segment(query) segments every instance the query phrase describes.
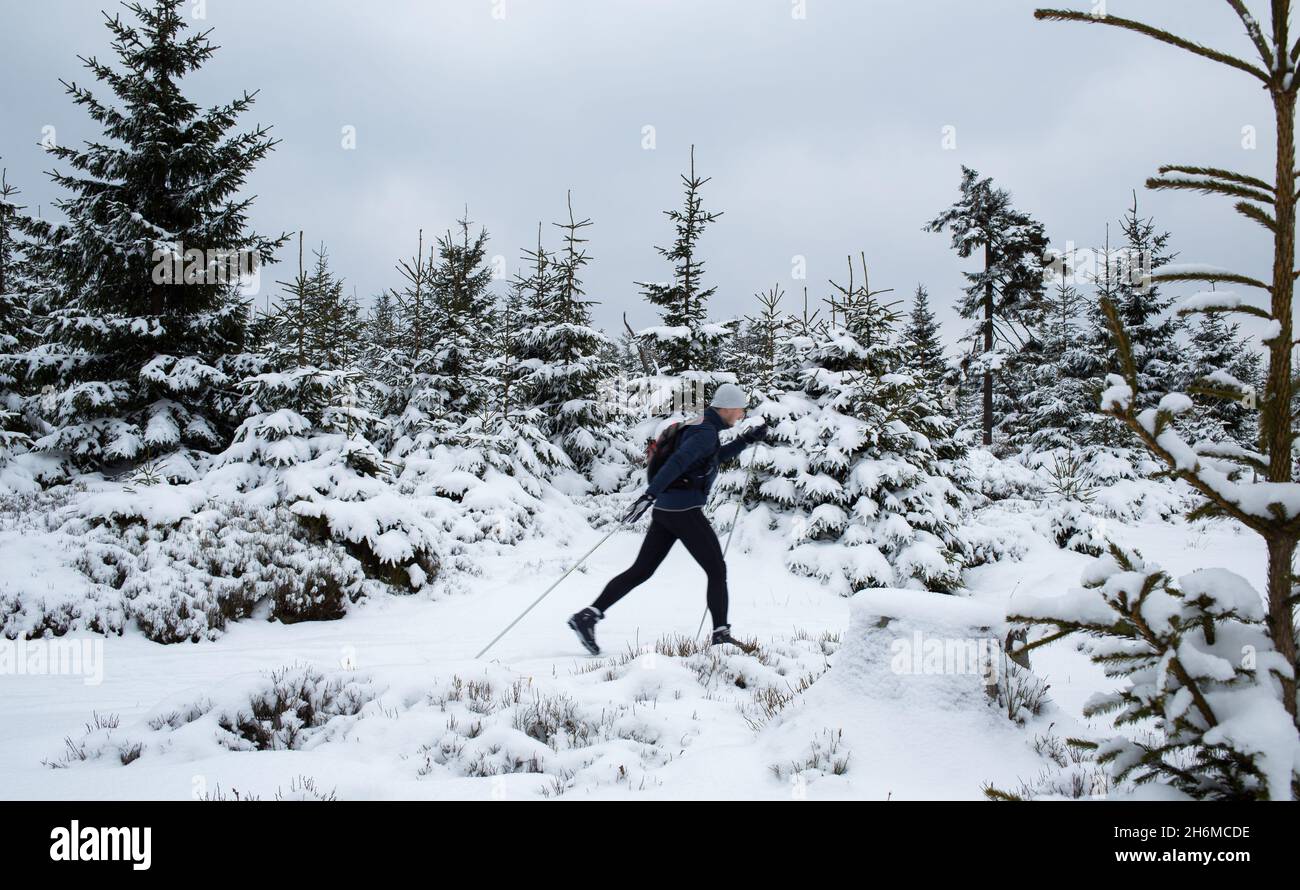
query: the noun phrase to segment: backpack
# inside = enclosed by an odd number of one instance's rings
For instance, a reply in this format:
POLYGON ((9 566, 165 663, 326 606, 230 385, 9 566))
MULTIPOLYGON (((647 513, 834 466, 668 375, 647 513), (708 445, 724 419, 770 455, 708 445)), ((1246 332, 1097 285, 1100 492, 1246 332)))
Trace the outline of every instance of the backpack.
MULTIPOLYGON (((698 420, 693 421, 675 422, 664 429, 657 438, 650 440, 646 449, 647 483, 653 479, 679 445, 682 434, 686 426, 697 424, 698 420)), ((684 476, 671 483, 668 488, 679 488, 692 487, 691 480, 684 476)))

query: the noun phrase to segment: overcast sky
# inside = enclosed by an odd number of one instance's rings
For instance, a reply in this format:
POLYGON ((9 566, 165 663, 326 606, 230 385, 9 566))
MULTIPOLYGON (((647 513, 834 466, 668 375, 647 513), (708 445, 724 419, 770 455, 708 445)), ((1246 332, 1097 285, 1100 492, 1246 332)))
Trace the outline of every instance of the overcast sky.
MULTIPOLYGON (((706 207, 725 212, 701 243, 718 318, 751 312, 754 293, 779 283, 792 310, 806 285, 813 299, 828 295, 827 278, 843 279, 847 255, 866 252, 873 288, 893 287, 901 297, 926 283, 951 342, 965 327, 950 309, 967 267, 941 235, 923 233, 923 224, 955 199, 963 163, 991 176, 1046 225, 1054 244, 1098 245, 1138 188, 1141 209, 1171 231, 1180 261, 1227 266, 1267 277, 1271 245, 1261 228, 1236 216, 1227 200, 1141 191, 1141 183, 1163 162, 1210 164, 1270 177, 1273 164, 1271 110, 1265 93, 1246 75, 1115 28, 1034 22, 1031 2, 1009 0, 807 0, 803 18, 793 0, 208 0, 200 5, 220 51, 190 82, 189 95, 206 105, 260 89, 246 124, 267 123, 282 142, 249 182, 255 227, 265 232, 305 229, 308 243, 326 242, 341 273, 364 300, 399 282, 393 264, 414 252, 417 232, 443 233, 467 205, 513 273, 541 222, 560 220, 569 188, 578 214, 592 218, 588 283, 598 323, 614 330, 624 310, 635 327, 658 323, 633 282, 667 278, 668 268, 653 249, 673 237, 663 210, 680 203, 679 178, 694 142, 706 207), (792 278, 795 256, 807 257, 807 280, 792 278), (1244 127, 1257 127, 1257 148, 1242 147, 1244 127), (356 148, 342 148, 344 127, 355 127, 356 148), (653 127, 654 148, 644 148, 646 127, 653 127)), ((108 0, 0 0, 0 161, 30 208, 58 197, 44 173, 54 166, 37 144, 49 125, 65 145, 97 135, 89 120, 64 94, 58 78, 89 81, 76 55, 112 57, 100 10, 118 8, 108 0)), ((1242 55, 1251 49, 1235 17, 1221 0, 1107 0, 1110 14, 1141 18, 1242 55)), ((1095 0, 1060 0, 1057 5, 1088 10, 1095 0)), ((1267 4, 1249 0, 1264 21, 1267 4)), ((285 278, 283 264, 263 278, 285 278)))

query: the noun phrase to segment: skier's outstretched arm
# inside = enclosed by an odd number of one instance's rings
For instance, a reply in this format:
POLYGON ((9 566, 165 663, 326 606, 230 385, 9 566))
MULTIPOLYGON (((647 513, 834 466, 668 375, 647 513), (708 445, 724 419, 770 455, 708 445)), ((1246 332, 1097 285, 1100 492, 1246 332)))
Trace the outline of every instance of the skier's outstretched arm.
POLYGON ((744 431, 733 440, 719 449, 719 463, 725 463, 740 456, 746 447, 766 439, 767 431, 766 423, 744 431))
POLYGON ((711 428, 704 427, 690 435, 683 435, 678 447, 668 458, 650 483, 646 493, 656 498, 694 464, 705 457, 716 447, 717 437, 711 428))
POLYGON ((742 452, 751 444, 742 436, 737 437, 719 450, 719 464, 726 463, 739 457, 742 452))

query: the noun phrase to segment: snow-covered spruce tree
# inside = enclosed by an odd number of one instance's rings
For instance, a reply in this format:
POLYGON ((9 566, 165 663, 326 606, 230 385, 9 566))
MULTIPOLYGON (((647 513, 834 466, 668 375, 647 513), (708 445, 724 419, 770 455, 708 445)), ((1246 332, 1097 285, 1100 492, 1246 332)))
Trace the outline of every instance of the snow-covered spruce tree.
POLYGON ((789 362, 788 339, 792 333, 788 314, 780 307, 784 294, 778 284, 768 290, 757 294, 758 310, 755 315, 746 317, 741 336, 736 338, 736 346, 728 352, 732 357, 729 363, 761 398, 772 398, 795 387, 792 373, 798 369, 789 362))
MULTIPOLYGON (((1256 682, 1248 688, 1212 697, 1202 690, 1203 704, 1191 693, 1175 696, 1173 711, 1155 711, 1156 729, 1177 740, 1177 717, 1194 704, 1203 733, 1196 745, 1226 744, 1259 752, 1270 760, 1264 794, 1270 797, 1300 797, 1295 748, 1300 726, 1297 715, 1296 585, 1292 562, 1300 532, 1300 487, 1293 482, 1293 403, 1296 387, 1292 374, 1297 176, 1295 161, 1296 51, 1289 31, 1291 2, 1275 1, 1268 33, 1239 0, 1229 2, 1257 53, 1258 61, 1249 61, 1131 19, 1066 10, 1037 10, 1036 18, 1099 24, 1134 31, 1244 72, 1263 85, 1274 104, 1277 158, 1272 181, 1226 169, 1178 165, 1165 166, 1146 184, 1151 188, 1195 191, 1232 197, 1238 212, 1267 229, 1274 241, 1272 280, 1205 266, 1167 266, 1153 273, 1154 280, 1232 283, 1265 291, 1269 308, 1259 308, 1228 292, 1183 308, 1187 312, 1244 312, 1267 320, 1268 371, 1258 402, 1261 407, 1259 449, 1189 446, 1176 428, 1176 418, 1193 406, 1183 393, 1168 393, 1153 407, 1138 408, 1139 370, 1117 306, 1110 299, 1102 303, 1122 361, 1123 375, 1111 375, 1101 407, 1125 423, 1176 478, 1183 479, 1206 499, 1191 515, 1231 517, 1263 538, 1268 550, 1266 632, 1250 649, 1225 652, 1216 670, 1220 683, 1244 668, 1254 669, 1256 682)), ((1234 628, 1213 611, 1199 623, 1207 642, 1234 628)), ((1198 787, 1214 787, 1215 773, 1199 770, 1188 777, 1198 787)), ((1221 378, 1212 382, 1223 392, 1240 398, 1247 395, 1221 378)), ((1072 619, 1073 614, 1038 614, 1035 620, 1072 619)), ((1174 618, 1170 609, 1156 609, 1147 618, 1174 618)), ((1250 599, 1238 591, 1232 602, 1250 599)), ((1195 664, 1198 676, 1209 665, 1195 664)), ((1167 670, 1156 677, 1168 683, 1167 670)))
POLYGON ((455 441, 461 427, 489 401, 491 383, 484 370, 488 338, 495 310, 495 299, 490 290, 492 272, 486 261, 487 230, 483 229, 473 236, 469 218, 460 219, 456 235, 449 231, 437 239, 436 254, 409 271, 409 354, 411 365, 411 383, 405 394, 405 404, 394 431, 394 457, 404 458, 409 452, 455 441))
MULTIPOLYGON (((978 321, 969 334, 982 350, 972 369, 982 377, 982 411, 983 443, 992 446, 995 426, 1002 418, 995 404, 995 377, 1001 376, 1004 387, 1024 379, 1023 370, 1008 367, 1030 342, 1027 330, 1040 310, 1044 287, 1043 266, 1048 240, 1040 223, 1012 206, 1010 195, 970 168, 964 167, 959 200, 924 227, 927 232, 951 231, 952 246, 963 259, 981 251, 983 263, 981 271, 964 273, 970 283, 958 308, 961 317, 978 321)), ((1009 398, 1003 406, 1014 403, 1009 398)))
MULTIPOLYGON (((1260 355, 1241 333, 1239 323, 1226 323, 1217 312, 1205 312, 1190 332, 1190 357, 1180 389, 1191 395, 1194 405, 1182 424, 1190 441, 1197 443, 1204 441, 1221 442, 1254 450, 1259 436, 1258 411, 1253 395, 1261 384, 1260 355), (1216 380, 1227 385, 1227 393, 1215 388, 1216 380)), ((1214 291, 1204 296, 1214 300, 1214 291)))
MULTIPOLYGON (((620 369, 609 357, 610 339, 592 325, 590 306, 595 302, 587 299, 581 278, 589 261, 584 230, 593 224, 590 219, 575 218, 570 195, 567 199, 568 221, 553 223, 563 233, 560 252, 548 255, 544 269, 539 261, 532 272, 538 286, 549 272, 548 287, 526 285, 525 321, 520 332, 529 366, 527 378, 531 389, 530 403, 542 411, 548 437, 561 447, 580 476, 596 490, 607 492, 618 488, 627 477, 638 455, 633 452, 620 412, 611 409, 601 388, 612 386, 620 375, 620 369)), ((535 258, 542 254, 540 235, 535 258)))
POLYGON ((1117 371, 1118 366, 1109 326, 1101 307, 1108 300, 1115 303, 1120 293, 1118 249, 1111 246, 1111 227, 1107 222, 1103 246, 1087 251, 1094 261, 1092 269, 1080 269, 1081 260, 1075 255, 1062 259, 1062 265, 1068 263, 1068 273, 1092 284, 1092 294, 1086 301, 1080 325, 1078 348, 1079 373, 1091 381, 1091 389, 1094 394, 1089 411, 1079 417, 1079 445, 1095 455, 1100 453, 1119 458, 1125 464, 1131 456, 1131 450, 1136 444, 1128 430, 1100 411, 1098 406, 1106 375, 1117 371))
POLYGON ((406 437, 408 447, 410 436, 428 426, 429 418, 422 406, 438 404, 440 396, 430 385, 428 396, 422 395, 430 380, 426 373, 416 373, 417 364, 423 366, 436 336, 432 282, 436 253, 432 244, 426 254, 422 230, 419 230, 416 253, 410 259, 397 261, 396 270, 403 280, 400 287, 389 290, 394 309, 394 344, 386 356, 387 372, 379 368, 373 369, 378 378, 391 384, 383 397, 382 406, 378 413, 385 419, 387 435, 382 438, 384 453, 393 456, 399 437, 406 437))
MULTIPOLYGON (((1129 336, 1140 387, 1137 394, 1139 408, 1154 405, 1166 393, 1178 388, 1187 374, 1185 352, 1177 337, 1183 327, 1180 317, 1170 312, 1174 299, 1163 294, 1156 273, 1175 258, 1168 250, 1169 233, 1157 231, 1153 220, 1139 215, 1137 197, 1134 193, 1133 203, 1120 222, 1123 242, 1114 259, 1116 267, 1114 304, 1129 336)), ((1119 360, 1112 346, 1112 363, 1107 373, 1120 372, 1119 360)))
MULTIPOLYGON (((554 298, 556 275, 550 254, 541 246, 540 225, 537 248, 525 251, 525 270, 516 275, 503 302, 497 307, 483 341, 486 394, 476 413, 469 418, 457 437, 468 444, 465 454, 474 455, 476 474, 483 478, 493 469, 533 499, 540 498, 544 484, 557 467, 569 465, 566 455, 549 438, 545 429, 547 412, 538 402, 541 388, 536 373, 545 366, 542 354, 545 339, 533 335, 546 323, 545 308, 554 298)), ((522 527, 509 533, 512 540, 522 527)), ((502 530, 497 531, 497 538, 506 537, 502 530)))
POLYGON ((928 290, 918 283, 913 299, 913 306, 902 338, 907 350, 904 357, 905 366, 937 385, 945 378, 946 367, 939 326, 930 307, 928 290))
MULTIPOLYGON (((367 408, 366 382, 357 365, 364 327, 356 301, 343 293, 343 282, 332 273, 323 247, 310 270, 303 265, 300 240, 298 276, 282 284, 283 292, 266 322, 262 367, 239 383, 246 394, 244 409, 247 418, 237 431, 233 444, 215 459, 207 484, 216 494, 270 510, 283 503, 320 539, 336 541, 361 563, 369 575, 399 588, 419 589, 438 572, 440 553, 437 531, 414 506, 391 491, 391 470, 369 439, 376 421, 367 408)), ((341 597, 360 593, 354 586, 334 584, 335 599, 326 617, 333 617, 345 607, 341 597)), ((291 600, 286 609, 310 605, 291 600)))
POLYGON ((364 320, 363 346, 358 365, 368 384, 367 391, 371 396, 365 406, 376 418, 378 427, 372 440, 381 453, 386 453, 391 445, 390 432, 393 412, 394 394, 403 390, 409 379, 403 370, 406 364, 402 360, 399 309, 396 299, 391 291, 383 290, 374 298, 364 320))
POLYGON ((608 354, 609 359, 617 365, 619 371, 626 377, 632 377, 638 375, 649 375, 650 370, 642 365, 642 355, 640 341, 634 332, 622 331, 613 342, 608 354))
POLYGON ((803 458, 794 439, 796 421, 815 409, 815 403, 803 390, 805 369, 825 330, 817 309, 810 312, 805 288, 802 314, 787 313, 780 305, 784 295, 778 285, 756 295, 759 311, 746 319, 744 342, 736 346, 733 365, 750 391, 754 404, 752 415, 760 416, 768 426, 767 440, 747 457, 743 468, 724 468, 715 487, 723 494, 741 493, 747 508, 766 512, 768 524, 776 520, 774 514, 790 513, 798 497, 792 474, 803 458))
POLYGON ((469 219, 461 219, 457 236, 449 232, 438 240, 436 255, 407 268, 408 287, 399 296, 407 308, 428 306, 418 314, 404 310, 403 322, 411 371, 404 395, 407 404, 396 420, 390 457, 400 465, 397 490, 432 509, 438 505, 443 528, 462 542, 515 543, 527 533, 552 468, 568 463, 565 454, 545 436, 538 413, 528 407, 519 354, 518 325, 519 293, 500 308, 490 288, 492 273, 486 261, 487 231, 472 235, 469 219), (419 331, 409 326, 418 320, 419 331))
POLYGON ((957 462, 967 454, 967 446, 959 437, 959 424, 956 417, 958 376, 946 361, 940 335, 940 329, 930 308, 928 291, 919 284, 913 296, 913 305, 901 337, 904 370, 911 374, 916 385, 926 390, 925 401, 942 412, 931 421, 931 445, 937 458, 946 463, 943 472, 964 486, 966 479, 957 462))
POLYGON ((1094 697, 1085 705, 1084 716, 1113 715, 1116 727, 1137 727, 1134 737, 1119 735, 1097 746, 1097 762, 1110 766, 1117 780, 1168 784, 1191 798, 1218 800, 1290 799, 1300 791, 1300 774, 1295 765, 1300 752, 1300 739, 1280 700, 1279 675, 1289 673, 1289 666, 1271 644, 1262 600, 1247 580, 1225 569, 1200 569, 1175 580, 1158 567, 1144 562, 1139 554, 1111 542, 1110 551, 1084 573, 1083 587, 1067 597, 1022 596, 1012 600, 1010 620, 1040 626, 1044 635, 1025 648, 1031 649, 1068 635, 1082 634, 1082 648, 1120 688, 1094 697), (1157 732, 1141 731, 1155 723, 1157 732))
POLYGON ((1090 375, 1093 368, 1092 354, 1082 342, 1082 315, 1085 310, 1085 297, 1070 281, 1067 270, 1063 268, 1055 284, 1045 298, 1045 310, 1038 335, 1042 347, 1041 362, 1034 368, 1035 372, 1020 411, 1021 421, 1015 440, 1031 453, 1058 449, 1075 450, 1086 440, 1088 416, 1098 413, 1096 407, 1098 388, 1090 375))
MULTIPOLYGON (((18 353, 28 347, 33 336, 28 288, 21 262, 22 258, 17 238, 18 220, 24 209, 15 203, 19 191, 7 182, 6 171, 0 171, 0 470, 8 463, 10 457, 28 445, 23 394, 17 389, 16 366, 18 353)), ((6 488, 0 480, 0 492, 6 488)))
POLYGON ((674 223, 675 237, 670 247, 656 247, 656 251, 672 265, 671 279, 666 282, 639 282, 646 299, 660 309, 661 325, 638 331, 639 337, 649 342, 659 362, 657 379, 634 381, 633 385, 648 402, 656 401, 655 393, 665 393, 673 403, 650 408, 654 414, 675 413, 681 409, 691 410, 718 385, 725 382, 736 382, 734 374, 720 369, 723 346, 734 324, 709 322, 708 303, 717 288, 704 285, 704 264, 699 251, 699 242, 706 228, 723 214, 719 211, 704 210, 701 189, 710 179, 696 175, 692 145, 689 172, 681 176, 684 192, 683 207, 663 212, 674 223))
POLYGON ((74 172, 50 174, 69 195, 53 202, 67 221, 32 220, 28 228, 41 265, 56 288, 40 326, 41 345, 28 353, 25 372, 33 386, 47 389, 38 404, 50 429, 33 444, 91 470, 168 455, 162 472, 173 478, 191 478, 194 470, 182 451, 224 447, 229 432, 213 403, 228 382, 218 363, 223 354, 241 351, 246 315, 231 266, 269 261, 286 236, 271 240, 248 230, 247 216, 251 200, 234 197, 253 168, 275 145, 264 127, 232 134, 236 119, 252 105, 253 94, 204 110, 182 94, 181 81, 208 61, 215 50, 205 32, 189 35, 183 0, 126 4, 139 23, 129 25, 118 16, 106 17, 120 68, 90 58, 83 60, 95 78, 109 88, 119 104, 108 104, 81 85, 65 82, 66 91, 103 129, 105 137, 78 148, 58 144, 48 150, 74 172))
POLYGON ((951 592, 962 588, 963 544, 957 533, 963 518, 964 498, 952 481, 942 476, 930 441, 944 434, 942 410, 930 391, 906 370, 898 335, 899 312, 877 298, 888 291, 871 291, 863 260, 863 284, 855 285, 851 264, 848 285, 833 284, 840 294, 829 302, 837 320, 825 328, 803 371, 803 393, 813 403, 810 411, 790 420, 793 466, 775 468, 777 478, 765 481, 764 492, 790 491, 793 508, 792 548, 785 561, 792 571, 821 578, 846 594, 869 587, 900 586, 951 592))

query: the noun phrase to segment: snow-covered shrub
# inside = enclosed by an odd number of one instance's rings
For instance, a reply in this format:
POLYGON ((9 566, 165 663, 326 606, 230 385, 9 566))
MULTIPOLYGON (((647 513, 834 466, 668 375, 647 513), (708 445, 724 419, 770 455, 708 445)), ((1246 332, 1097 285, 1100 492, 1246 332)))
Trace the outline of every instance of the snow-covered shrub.
POLYGON ((442 528, 454 538, 467 544, 483 540, 507 544, 516 543, 529 533, 533 515, 542 508, 547 479, 554 468, 568 466, 567 456, 544 436, 535 424, 518 422, 519 418, 485 425, 476 417, 459 430, 452 441, 442 442, 432 431, 399 440, 392 455, 401 465, 395 483, 396 492, 419 499, 442 499, 449 520, 442 528))
MULTIPOLYGON (((1085 501, 1088 511, 1096 515, 1131 521, 1168 520, 1189 510, 1195 501, 1195 492, 1183 481, 1157 477, 1162 465, 1143 452, 1120 449, 1097 449, 1089 450, 1080 471, 1088 477, 1092 496, 1085 501)), ((1055 452, 1036 456, 1031 462, 1042 472, 1046 464, 1055 460, 1055 452)))
POLYGON ((123 728, 116 716, 95 715, 78 738, 66 737, 64 754, 56 760, 46 760, 46 766, 59 767, 110 758, 125 765, 141 757, 155 756, 180 747, 208 756, 215 746, 236 751, 293 750, 309 747, 351 726, 368 703, 372 702, 380 692, 367 676, 345 671, 326 673, 310 665, 294 664, 223 690, 219 699, 206 698, 164 703, 137 724, 123 728))
POLYGON ((418 772, 421 777, 439 773, 477 777, 523 772, 548 773, 569 778, 594 764, 610 749, 636 756, 642 763, 663 766, 671 758, 659 744, 659 733, 634 716, 626 705, 597 707, 581 704, 570 695, 545 691, 520 678, 498 686, 488 678, 467 681, 456 675, 427 696, 426 702, 448 715, 444 725, 434 738, 420 746, 417 752, 424 761, 418 772))
POLYGON ((4 553, 5 571, 0 578, 0 633, 10 639, 31 639, 63 635, 74 629, 106 634, 120 634, 128 622, 118 590, 92 584, 70 564, 80 549, 80 543, 63 535, 58 529, 67 521, 70 506, 85 495, 84 483, 0 497, 0 553, 4 553))
POLYGON ((1104 522, 1088 510, 1084 504, 1070 501, 1058 501, 1046 505, 1037 519, 1046 526, 1042 532, 1059 547, 1093 556, 1100 556, 1107 548, 1106 526, 1104 522))
POLYGON ((1020 560, 1028 552, 1029 543, 1018 528, 992 525, 982 521, 982 516, 977 513, 955 532, 962 539, 966 568, 972 568, 1005 560, 1020 560))
POLYGON ((42 760, 43 765, 52 768, 66 768, 83 762, 100 759, 111 753, 123 766, 138 758, 142 750, 140 743, 121 739, 113 735, 120 727, 119 715, 92 712, 91 719, 84 724, 82 736, 74 739, 71 735, 64 737, 64 751, 55 759, 42 760))
POLYGON ((365 704, 375 697, 375 691, 364 679, 345 673, 326 675, 312 666, 296 665, 273 671, 249 698, 246 707, 225 710, 217 715, 217 725, 231 735, 222 743, 237 750, 294 750, 307 746, 319 730, 336 717, 356 716, 365 704))
POLYGON ((1096 744, 1088 739, 1064 738, 1050 732, 1035 737, 1033 745, 1036 752, 1048 762, 1047 766, 1031 780, 1023 781, 1013 790, 1005 790, 988 783, 982 789, 987 799, 999 801, 1058 800, 1075 800, 1107 797, 1111 787, 1111 777, 1096 761, 1096 744))
POLYGON ((1045 490, 1044 480, 1031 469, 1018 461, 1000 459, 985 448, 971 448, 964 463, 974 489, 988 501, 998 501, 1014 499, 1035 501, 1043 497, 1045 490))
MULTIPOLYGON (((268 617, 285 622, 338 619, 362 593, 363 572, 358 562, 336 548, 312 545, 289 510, 229 504, 217 509, 168 495, 171 485, 148 489, 148 496, 114 493, 85 500, 64 530, 83 539, 76 565, 92 582, 92 600, 117 601, 122 620, 135 620, 149 639, 166 643, 219 637, 229 622, 250 616, 258 603, 269 603, 268 617)), ((86 630, 121 632, 121 621, 109 629, 87 623, 86 630)), ((59 633, 79 624, 72 620, 59 633)))
POLYGON ((778 780, 789 781, 794 776, 806 781, 810 772, 819 775, 845 775, 849 770, 851 752, 841 750, 843 739, 843 730, 826 728, 820 736, 812 740, 802 760, 788 763, 774 763, 770 767, 773 774, 778 780))
POLYGON ((1009 720, 1022 725, 1041 713, 1048 700, 1047 694, 1049 686, 1025 666, 1018 664, 1004 651, 1001 655, 995 682, 986 687, 987 693, 1009 720))
POLYGON ((1098 748, 1097 762, 1111 767, 1116 780, 1166 784, 1191 797, 1214 799, 1290 799, 1300 788, 1300 741, 1282 701, 1282 679, 1293 669, 1273 646, 1261 597, 1244 578, 1223 569, 1201 569, 1175 580, 1136 554, 1111 543, 1108 554, 1096 560, 1083 574, 1084 587, 1056 597, 1021 594, 1008 608, 1009 620, 1047 627, 1051 633, 1035 646, 1076 631, 1084 635, 1082 646, 1107 675, 1128 681, 1114 692, 1093 696, 1084 715, 1114 714, 1117 727, 1152 722, 1157 729, 1151 738, 1116 736, 1098 748))
MULTIPOLYGON (((218 499, 233 502, 245 500, 270 508, 283 504, 319 537, 341 543, 371 576, 401 589, 417 590, 438 574, 441 558, 440 532, 413 504, 395 495, 387 466, 374 447, 357 435, 322 431, 291 409, 283 408, 251 417, 238 430, 232 446, 212 461, 214 466, 204 483, 218 499)), ((273 384, 261 375, 263 385, 273 384)))

